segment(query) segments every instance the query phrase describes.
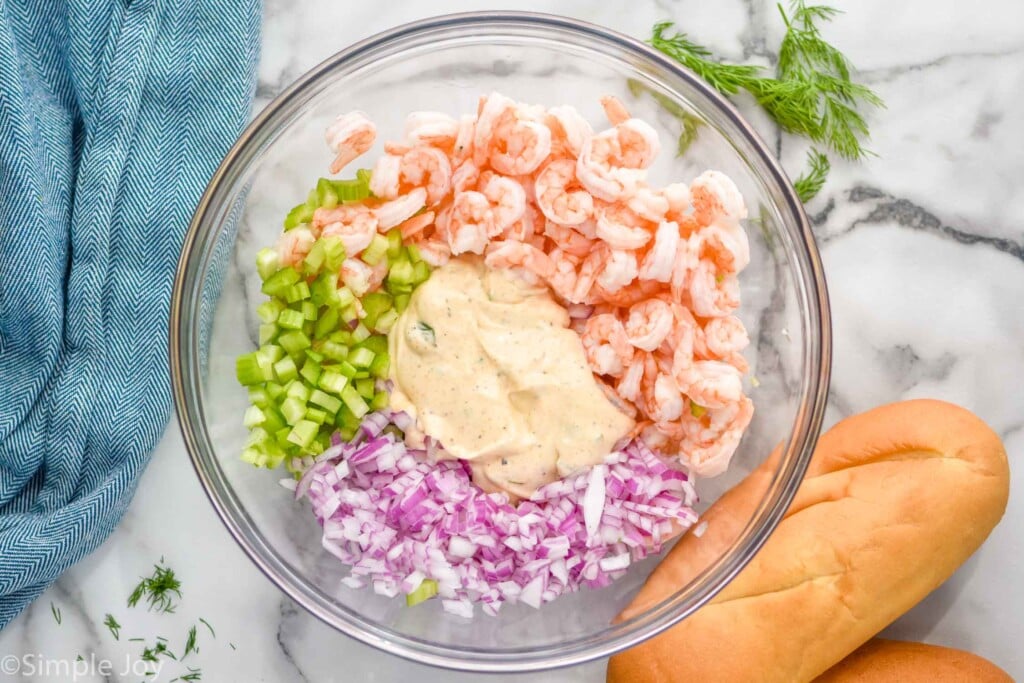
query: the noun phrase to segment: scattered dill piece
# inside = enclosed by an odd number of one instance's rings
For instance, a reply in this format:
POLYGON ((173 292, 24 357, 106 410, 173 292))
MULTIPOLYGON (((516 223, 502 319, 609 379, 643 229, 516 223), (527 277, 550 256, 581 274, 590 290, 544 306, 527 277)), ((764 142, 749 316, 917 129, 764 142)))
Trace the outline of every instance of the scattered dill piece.
POLYGON ((79 653, 76 658, 76 661, 84 661, 84 660, 83 656, 79 653))
POLYGON ((144 642, 144 638, 138 637, 134 637, 136 638, 132 638, 128 639, 128 642, 144 642))
POLYGON ((174 683, 174 681, 181 681, 185 682, 198 681, 202 680, 202 676, 201 669, 189 667, 189 673, 180 676, 170 681, 170 683, 174 683))
POLYGON ((51 612, 57 624, 60 625, 62 624, 62 613, 60 608, 56 607, 52 601, 51 604, 51 612))
POLYGON ((807 153, 808 163, 808 169, 794 181, 794 188, 802 202, 807 203, 820 192, 826 180, 830 170, 830 163, 827 156, 819 151, 813 148, 807 153))
POLYGON ((103 624, 108 628, 115 639, 119 641, 119 635, 121 626, 113 616, 113 614, 107 613, 103 624))
POLYGON ((201 618, 198 620, 207 627, 207 628, 210 632, 212 637, 216 638, 216 636, 215 632, 213 628, 205 619, 201 618))
POLYGON ((164 566, 161 559, 161 564, 154 565, 154 573, 149 577, 143 577, 134 589, 128 599, 128 607, 135 607, 144 596, 150 611, 155 610, 166 613, 173 613, 175 609, 174 596, 181 599, 181 583, 176 577, 174 571, 164 566))
POLYGON ((195 626, 191 626, 188 633, 184 651, 182 657, 182 661, 192 652, 198 653, 198 649, 196 645, 197 635, 197 630, 195 626))
POLYGON ((229 642, 229 644, 232 649, 233 650, 237 650, 237 649, 234 643, 229 642))

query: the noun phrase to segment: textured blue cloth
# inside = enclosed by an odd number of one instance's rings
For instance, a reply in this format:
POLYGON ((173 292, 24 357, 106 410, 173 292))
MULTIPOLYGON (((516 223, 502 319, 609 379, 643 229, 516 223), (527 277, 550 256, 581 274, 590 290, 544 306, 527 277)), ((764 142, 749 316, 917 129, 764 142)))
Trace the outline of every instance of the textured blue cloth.
POLYGON ((68 567, 98 546, 120 520, 170 412, 167 330, 169 293, 184 231, 208 178, 243 126, 251 105, 260 28, 260 0, 0 0, 0 627, 6 624, 68 567))

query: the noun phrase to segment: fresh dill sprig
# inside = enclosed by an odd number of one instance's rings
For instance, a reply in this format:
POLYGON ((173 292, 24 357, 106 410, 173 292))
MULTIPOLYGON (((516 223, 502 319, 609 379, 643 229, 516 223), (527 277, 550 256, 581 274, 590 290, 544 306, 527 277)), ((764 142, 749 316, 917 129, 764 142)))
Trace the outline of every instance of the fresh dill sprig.
POLYGON ((214 630, 212 626, 205 619, 201 618, 198 620, 207 627, 206 628, 210 631, 212 637, 216 638, 216 635, 214 630))
POLYGON ((202 676, 201 669, 189 667, 189 673, 172 679, 169 683, 174 683, 175 681, 190 682, 202 680, 202 676))
MULTIPOLYGON (((694 42, 684 33, 677 31, 669 35, 674 23, 666 21, 655 24, 649 44, 688 68, 723 94, 731 96, 743 91, 748 92, 783 130, 809 139, 814 143, 846 159, 859 160, 871 155, 865 145, 870 135, 863 110, 884 106, 882 100, 869 88, 852 80, 850 61, 822 37, 819 25, 832 20, 840 11, 830 7, 806 4, 805 0, 792 0, 788 14, 781 4, 777 6, 787 29, 780 46, 775 77, 769 77, 761 66, 724 63, 714 58, 708 49, 694 42)), ((820 190, 829 167, 823 152, 813 151, 811 157, 812 164, 803 188, 820 190)))
POLYGON ((819 151, 812 148, 807 155, 809 168, 794 181, 794 188, 802 202, 807 203, 820 192, 827 178, 830 168, 830 163, 827 156, 819 151))
POLYGON ((60 608, 56 607, 52 601, 50 605, 51 607, 51 612, 57 624, 60 625, 62 624, 62 614, 60 608))
POLYGON ((195 626, 191 626, 188 633, 184 651, 182 657, 182 661, 192 652, 198 653, 198 649, 196 645, 197 637, 197 630, 195 626))
POLYGON ((110 631, 115 639, 119 641, 119 634, 121 626, 113 616, 113 615, 107 612, 103 623, 110 631))
POLYGON ((177 661, 178 658, 167 648, 165 641, 158 638, 157 641, 152 648, 148 647, 144 647, 143 651, 139 658, 146 662, 157 662, 160 655, 165 656, 177 661))
POLYGON ((139 583, 133 590, 128 599, 128 607, 134 607, 145 596, 149 610, 156 610, 166 613, 173 613, 175 609, 173 594, 181 598, 180 588, 181 584, 172 570, 158 563, 154 568, 154 573, 149 577, 143 577, 139 583))

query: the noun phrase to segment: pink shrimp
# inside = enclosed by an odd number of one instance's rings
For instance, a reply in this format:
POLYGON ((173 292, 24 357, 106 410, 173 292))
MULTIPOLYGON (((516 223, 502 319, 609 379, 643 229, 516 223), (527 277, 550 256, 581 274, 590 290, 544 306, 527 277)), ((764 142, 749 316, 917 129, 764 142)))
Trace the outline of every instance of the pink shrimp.
POLYGON ((591 291, 610 256, 611 250, 606 244, 598 243, 586 258, 582 262, 577 273, 576 283, 572 296, 569 300, 574 303, 592 303, 591 291))
POLYGON ((522 242, 509 241, 493 242, 488 245, 485 258, 486 265, 493 268, 521 268, 545 280, 551 277, 554 272, 555 266, 550 257, 542 251, 522 242))
POLYGON ((407 142, 414 146, 422 144, 443 149, 451 149, 459 133, 459 121, 448 115, 441 112, 431 111, 417 111, 407 115, 404 126, 404 136, 407 142))
POLYGON ((458 127, 452 150, 452 160, 462 162, 473 155, 473 141, 475 133, 476 121, 476 116, 471 115, 463 115, 458 122, 458 127))
POLYGON ((414 189, 423 187, 427 192, 427 201, 432 205, 440 201, 448 194, 452 185, 452 170, 446 154, 441 150, 431 147, 414 147, 399 154, 386 154, 379 159, 371 176, 370 188, 374 195, 383 199, 393 199, 414 189))
POLYGON ((296 227, 282 234, 278 239, 276 248, 281 266, 296 266, 305 259, 316 240, 316 236, 307 227, 296 227))
POLYGON ((631 284, 636 278, 638 274, 638 269, 636 256, 633 252, 615 249, 610 249, 608 257, 596 279, 595 284, 601 287, 602 291, 613 293, 618 291, 631 284))
POLYGON ((647 252, 642 261, 639 270, 639 277, 646 279, 666 283, 670 282, 677 256, 680 240, 678 223, 665 221, 660 223, 655 231, 654 242, 647 252))
POLYGON ((531 110, 500 94, 494 93, 484 99, 477 120, 474 138, 474 161, 479 167, 488 162, 498 172, 507 175, 523 175, 531 173, 543 163, 551 151, 551 132, 545 125, 531 118, 531 110))
POLYGON ((722 360, 737 368, 742 373, 746 373, 748 365, 746 360, 741 353, 749 344, 749 337, 743 323, 736 317, 731 315, 723 317, 713 318, 708 321, 703 330, 707 352, 714 358, 722 360))
POLYGON ((720 408, 740 400, 743 396, 741 375, 738 369, 725 362, 713 360, 692 360, 686 361, 684 356, 676 353, 672 370, 673 375, 682 391, 695 403, 706 408, 720 408))
POLYGON ((635 347, 648 352, 653 351, 659 347, 672 330, 674 325, 674 320, 671 308, 664 300, 653 298, 633 305, 630 309, 625 328, 629 342, 635 347))
POLYGON ((589 193, 579 188, 575 173, 576 165, 571 159, 556 159, 549 162, 538 174, 534 186, 537 205, 548 219, 564 225, 577 225, 584 222, 592 215, 594 206, 593 199, 589 193))
POLYGON ((633 362, 634 350, 627 340, 626 332, 621 321, 612 314, 591 315, 587 320, 581 338, 586 355, 591 368, 596 374, 614 377, 621 377, 626 368, 633 362))
POLYGON ((599 203, 595 209, 596 225, 596 236, 613 248, 622 249, 638 249, 644 246, 652 238, 652 232, 649 228, 649 224, 625 206, 618 204, 599 203))
POLYGON ((354 111, 349 113, 338 116, 332 124, 326 130, 325 138, 330 149, 335 152, 336 156, 330 167, 330 172, 334 174, 338 173, 349 163, 370 149, 376 138, 376 127, 364 112, 354 111))
POLYGON ((616 385, 616 390, 619 396, 624 400, 631 402, 635 404, 640 397, 641 385, 645 369, 645 363, 642 357, 626 367, 624 372, 616 385))
POLYGON ((729 177, 719 171, 709 170, 703 173, 692 182, 689 188, 694 209, 694 216, 700 225, 708 225, 715 219, 722 216, 738 220, 747 218, 747 210, 742 196, 735 184, 729 177))
POLYGON ((450 258, 452 253, 450 247, 446 243, 439 240, 427 240, 420 242, 417 246, 423 260, 429 265, 436 268, 440 267, 446 264, 450 258))
POLYGON ((480 179, 481 171, 471 160, 465 160, 456 168, 452 175, 451 186, 455 193, 463 192, 474 189, 477 185, 480 179))
POLYGON ((753 416, 753 403, 745 396, 738 401, 722 408, 710 410, 701 418, 686 422, 686 412, 683 423, 685 434, 680 445, 680 456, 688 463, 691 470, 697 475, 707 477, 717 476, 725 471, 742 438, 742 436, 753 416))
POLYGON ((562 251, 582 259, 592 252, 594 246, 593 240, 588 238, 575 229, 544 218, 543 234, 551 240, 562 251))
POLYGON ((609 121, 613 126, 623 123, 631 118, 629 111, 621 101, 617 97, 610 95, 605 95, 600 98, 600 102, 609 121))
POLYGON ((577 160, 577 176, 584 187, 596 198, 612 202, 627 198, 635 193, 646 177, 644 169, 658 152, 657 135, 649 125, 635 120, 630 120, 613 129, 594 135, 587 139, 577 160), (624 149, 624 143, 632 147, 641 147, 645 149, 624 149))
POLYGON ((491 204, 491 221, 492 225, 488 237, 496 236, 522 218, 526 210, 526 196, 523 187, 513 179, 492 174, 485 179, 481 177, 481 189, 483 194, 491 204))
POLYGON ((377 219, 380 230, 387 230, 404 222, 412 217, 426 205, 428 191, 423 188, 415 188, 407 194, 388 202, 383 203, 372 210, 372 214, 377 219))
POLYGON ((564 157, 577 158, 580 154, 584 144, 594 133, 588 121, 574 108, 570 106, 557 106, 549 109, 545 120, 552 134, 552 147, 551 154, 553 158, 564 157))
POLYGON ((654 281, 637 279, 629 285, 613 292, 604 289, 599 283, 595 283, 590 297, 594 302, 608 304, 613 306, 626 308, 658 294, 664 286, 654 281))
POLYGON ((374 196, 384 199, 396 198, 400 192, 401 168, 402 157, 394 154, 384 154, 378 159, 373 168, 369 183, 369 187, 374 196))
POLYGON ((635 194, 627 199, 626 203, 628 208, 646 221, 657 223, 664 221, 669 209, 669 201, 660 193, 648 187, 642 186, 637 188, 635 194))
POLYGON ((320 236, 339 236, 348 256, 354 256, 363 251, 370 243, 377 233, 379 222, 375 211, 368 209, 365 205, 355 204, 351 205, 340 205, 331 209, 320 208, 315 211, 313 220, 314 224, 324 225, 320 236))
POLYGON ((364 262, 356 258, 349 257, 345 259, 342 263, 339 275, 339 279, 345 286, 349 288, 356 297, 360 297, 370 289, 374 275, 373 269, 364 262))
POLYGON ((678 385, 672 375, 660 371, 654 358, 649 356, 646 363, 644 374, 642 378, 639 399, 641 410, 644 414, 657 424, 671 423, 681 417, 685 404, 685 399, 678 385))
POLYGON ((738 280, 735 274, 719 274, 716 270, 713 263, 709 261, 700 261, 690 273, 689 282, 689 301, 693 311, 697 316, 709 318, 725 316, 734 312, 740 305, 738 280))
POLYGON ((564 300, 572 303, 578 277, 576 265, 572 257, 556 247, 549 254, 554 266, 554 271, 548 279, 548 284, 557 295, 564 300))
POLYGON ((737 273, 744 269, 750 262, 749 242, 745 231, 737 220, 723 216, 718 218, 695 233, 695 247, 700 258, 711 260, 719 271, 726 273, 737 273))
POLYGON ((409 218, 397 226, 402 236, 403 240, 407 240, 419 234, 435 222, 435 211, 428 211, 409 218))
POLYGON ((666 218, 677 222, 687 213, 690 208, 691 194, 688 186, 684 183, 679 182, 670 184, 661 189, 660 193, 667 203, 666 218))
POLYGON ((482 254, 486 246, 493 227, 493 215, 490 201, 483 193, 475 191, 467 191, 456 194, 451 210, 446 222, 447 241, 452 254, 471 253, 482 254))

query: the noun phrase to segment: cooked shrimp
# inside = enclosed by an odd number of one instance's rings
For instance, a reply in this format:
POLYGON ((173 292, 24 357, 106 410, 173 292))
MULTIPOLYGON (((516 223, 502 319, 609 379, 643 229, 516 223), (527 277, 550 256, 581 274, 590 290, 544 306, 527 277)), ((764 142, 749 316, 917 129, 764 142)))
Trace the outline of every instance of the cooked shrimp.
POLYGON ((748 366, 742 352, 749 344, 749 337, 743 324, 737 317, 730 315, 710 319, 704 327, 703 332, 707 352, 715 358, 720 359, 734 366, 742 373, 747 372, 748 366))
POLYGON ((689 280, 689 300, 693 311, 697 316, 710 318, 728 315, 735 311, 740 305, 738 280, 735 274, 718 274, 713 263, 707 261, 700 261, 690 273, 689 280))
POLYGON ((549 109, 546 121, 552 135, 552 157, 565 157, 570 156, 574 158, 579 156, 586 140, 592 136, 594 132, 588 121, 572 106, 557 106, 549 109))
POLYGON ((535 121, 516 118, 500 126, 491 140, 489 159, 490 165, 498 172, 507 175, 523 175, 533 173, 548 157, 551 150, 551 132, 544 124, 535 121))
POLYGON ((722 216, 717 218, 708 225, 695 233, 697 250, 700 258, 710 259, 721 272, 730 273, 737 273, 745 268, 749 264, 750 258, 749 243, 745 231, 737 220, 722 216))
POLYGON ((630 308, 625 327, 629 342, 635 347, 645 351, 653 351, 658 348, 674 327, 674 318, 670 307, 665 301, 653 298, 634 305, 630 308))
POLYGON ((565 301, 572 302, 578 278, 576 266, 571 256, 566 254, 560 248, 554 248, 549 254, 554 266, 554 270, 547 282, 554 292, 565 301))
POLYGON ((669 423, 679 419, 685 406, 685 400, 676 381, 671 375, 660 372, 649 363, 641 383, 641 401, 644 413, 656 423, 669 423))
MULTIPOLYGON (((612 129, 589 137, 584 144, 577 161, 577 176, 582 185, 596 198, 612 202, 627 198, 634 194, 646 177, 645 173, 640 167, 626 166, 617 129, 612 129)), ((657 145, 656 135, 652 144, 657 145)), ((628 137, 631 141, 635 136, 628 137)))
POLYGON ((666 215, 670 220, 674 220, 678 222, 679 217, 685 215, 690 207, 691 196, 689 187, 684 183, 679 182, 670 184, 662 188, 660 195, 666 199, 667 207, 666 215))
POLYGON ((729 177, 719 171, 709 170, 703 173, 692 182, 689 188, 694 209, 694 215, 699 224, 708 225, 715 219, 722 216, 738 220, 747 218, 747 210, 742 196, 735 184, 729 177))
POLYGON ((401 157, 401 181, 412 188, 423 187, 427 192, 427 201, 432 205, 442 200, 449 192, 452 182, 452 171, 450 163, 446 154, 440 150, 432 147, 419 147, 411 150, 401 157))
POLYGON ((373 269, 364 262, 356 258, 349 257, 343 261, 340 269, 339 278, 344 285, 349 288, 356 297, 360 297, 370 289, 374 273, 373 269))
POLYGON ((384 199, 392 199, 397 197, 400 192, 401 166, 402 156, 390 154, 384 154, 377 160, 372 171, 369 183, 369 187, 374 196, 384 199))
POLYGON ((593 199, 589 193, 581 189, 576 179, 576 164, 570 159, 557 159, 549 162, 539 173, 534 184, 534 189, 537 205, 548 219, 564 225, 577 225, 587 220, 593 213, 593 199))
POLYGON ((666 283, 670 282, 675 264, 680 241, 679 228, 677 223, 665 221, 660 223, 655 232, 654 242, 642 260, 639 271, 639 277, 646 279, 666 283))
POLYGON ((697 243, 692 239, 680 239, 676 252, 670 279, 670 290, 675 300, 681 300, 689 296, 689 287, 691 283, 693 274, 699 262, 697 251, 697 243))
POLYGON ((448 242, 452 254, 471 253, 482 254, 487 244, 489 235, 493 229, 493 215, 490 201, 483 193, 475 191, 467 191, 456 194, 447 223, 448 242))
POLYGON ((680 455, 687 461, 692 471, 699 476, 710 477, 717 476, 725 471, 753 415, 753 405, 749 398, 743 396, 740 401, 718 410, 709 410, 704 419, 709 425, 705 427, 699 420, 697 428, 688 430, 695 435, 683 438, 680 455))
POLYGON ((544 222, 543 234, 552 240, 556 246, 564 252, 580 258, 585 258, 594 248, 593 239, 589 239, 574 228, 554 222, 545 218, 541 218, 544 222))
POLYGON ((455 170, 452 175, 451 182, 451 186, 455 193, 463 192, 474 189, 480 180, 481 172, 480 168, 470 160, 466 159, 455 170))
POLYGON ((314 224, 324 224, 321 237, 338 236, 341 240, 346 252, 349 256, 355 256, 364 250, 370 243, 377 232, 379 223, 376 213, 365 206, 366 205, 340 205, 331 209, 319 208, 314 214, 314 224))
POLYGON ((317 238, 307 227, 297 227, 281 234, 276 244, 276 249, 281 264, 285 266, 295 266, 302 262, 308 254, 317 238))
POLYGON ((633 196, 628 198, 627 203, 628 208, 645 220, 656 223, 664 221, 669 208, 669 202, 662 194, 648 187, 641 186, 637 188, 636 192, 633 196))
POLYGON ((481 181, 481 189, 483 194, 491 204, 491 231, 488 236, 493 237, 500 233, 522 218, 526 209, 526 195, 522 185, 510 178, 492 174, 488 179, 481 181))
POLYGON ((658 294, 664 286, 659 283, 647 280, 638 279, 618 291, 612 292, 606 290, 598 283, 594 284, 591 299, 599 303, 603 303, 618 307, 626 308, 658 294))
POLYGON ((610 314, 591 316, 587 321, 581 338, 586 355, 591 367, 596 374, 617 377, 622 376, 625 368, 630 365, 634 357, 633 347, 628 343, 625 330, 618 318, 610 314))
POLYGON ((450 258, 452 252, 449 246, 444 242, 437 240, 428 240, 418 244, 418 248, 423 261, 432 267, 436 268, 445 265, 450 258))
POLYGON ((641 383, 644 373, 645 367, 645 363, 641 361, 636 361, 626 367, 625 371, 616 386, 616 391, 621 398, 632 403, 636 403, 640 395, 641 383))
POLYGON ((604 265, 596 279, 596 284, 600 286, 602 290, 611 293, 618 291, 632 283, 638 274, 636 255, 630 251, 611 249, 604 265))
POLYGON ((335 120, 326 130, 325 138, 329 148, 337 154, 330 167, 330 172, 334 174, 338 173, 349 163, 370 149, 376 138, 376 127, 365 113, 358 111, 354 111, 338 116, 335 120))
POLYGON ((475 133, 476 121, 476 117, 470 114, 461 116, 458 123, 458 128, 452 151, 453 160, 462 161, 473 155, 473 140, 475 133))
POLYGON ((412 238, 419 234, 428 227, 434 224, 435 220, 435 211, 428 211, 409 218, 397 226, 404 241, 412 238))
POLYGON ((511 241, 493 242, 488 246, 485 258, 485 264, 493 268, 521 268, 545 280, 551 277, 554 272, 555 267, 553 262, 549 256, 541 250, 521 242, 511 241))
POLYGON ((576 285, 570 301, 574 303, 592 303, 591 291, 594 287, 597 277, 602 271, 611 254, 611 250, 606 244, 598 243, 584 259, 581 264, 577 274, 576 285))
POLYGON ((460 122, 445 113, 433 111, 420 111, 408 114, 405 121, 404 130, 404 136, 407 142, 413 146, 421 144, 447 149, 453 145, 458 135, 460 122))
POLYGON ((376 217, 380 230, 387 230, 402 223, 412 217, 426 205, 428 191, 421 186, 396 199, 384 203, 373 209, 372 214, 376 217))
POLYGON ((625 106, 617 97, 611 95, 607 95, 600 98, 600 102, 609 121, 613 126, 623 123, 631 118, 629 111, 625 106))
MULTIPOLYGON (((720 408, 739 401, 743 397, 741 373, 735 367, 725 362, 712 360, 696 360, 688 363, 684 361, 673 367, 672 373, 682 391, 694 402, 707 408, 720 408)), ((677 355, 677 359, 682 357, 677 355)))
POLYGON ((612 247, 618 249, 638 249, 644 246, 652 237, 651 231, 647 229, 647 224, 628 208, 617 204, 600 204, 595 208, 596 226, 596 236, 612 247))

